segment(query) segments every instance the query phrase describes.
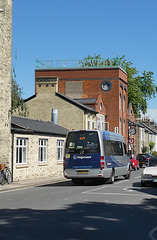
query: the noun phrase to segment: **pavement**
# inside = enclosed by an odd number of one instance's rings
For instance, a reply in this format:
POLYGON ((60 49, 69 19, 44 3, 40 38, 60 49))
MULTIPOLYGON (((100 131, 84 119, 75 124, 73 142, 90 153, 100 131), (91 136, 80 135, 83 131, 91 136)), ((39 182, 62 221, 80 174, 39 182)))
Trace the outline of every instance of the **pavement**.
POLYGON ((7 181, 4 185, 0 185, 0 194, 1 192, 10 191, 18 190, 22 189, 29 188, 37 186, 45 185, 59 182, 66 181, 68 180, 66 179, 62 176, 53 176, 51 177, 47 177, 41 178, 30 180, 26 180, 13 182, 10 184, 7 183, 7 181))

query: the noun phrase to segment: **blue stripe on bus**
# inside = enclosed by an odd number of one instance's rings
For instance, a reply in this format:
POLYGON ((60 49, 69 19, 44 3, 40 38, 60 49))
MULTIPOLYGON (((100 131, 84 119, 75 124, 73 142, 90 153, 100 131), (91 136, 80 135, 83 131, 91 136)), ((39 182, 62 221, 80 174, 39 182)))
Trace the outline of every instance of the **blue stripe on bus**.
POLYGON ((117 156, 116 157, 114 156, 106 156, 105 159, 106 164, 107 168, 118 167, 126 166, 126 162, 123 163, 125 164, 118 162, 120 161, 116 160, 117 156))
POLYGON ((81 155, 74 154, 70 154, 70 158, 65 158, 65 168, 100 168, 100 153, 92 153, 94 154, 79 156, 81 155))

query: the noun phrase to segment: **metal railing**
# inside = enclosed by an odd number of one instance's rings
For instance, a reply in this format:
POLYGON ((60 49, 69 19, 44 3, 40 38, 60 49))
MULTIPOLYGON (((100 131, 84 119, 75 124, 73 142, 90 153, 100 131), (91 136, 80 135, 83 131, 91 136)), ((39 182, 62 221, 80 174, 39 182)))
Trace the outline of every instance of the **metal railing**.
POLYGON ((121 67, 125 72, 126 70, 126 64, 120 61, 118 57, 113 61, 114 60, 104 59, 94 59, 76 60, 38 60, 40 59, 36 58, 36 69, 57 69, 80 68, 105 68, 112 67, 110 68, 121 67))

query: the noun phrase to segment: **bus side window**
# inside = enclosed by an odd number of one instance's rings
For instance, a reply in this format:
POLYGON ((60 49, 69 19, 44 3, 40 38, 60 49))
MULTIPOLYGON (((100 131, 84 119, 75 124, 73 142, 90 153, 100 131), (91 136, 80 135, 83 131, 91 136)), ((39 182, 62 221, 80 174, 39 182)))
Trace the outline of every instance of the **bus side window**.
POLYGON ((127 152, 126 145, 127 144, 123 143, 124 151, 125 155, 127 155, 127 152))

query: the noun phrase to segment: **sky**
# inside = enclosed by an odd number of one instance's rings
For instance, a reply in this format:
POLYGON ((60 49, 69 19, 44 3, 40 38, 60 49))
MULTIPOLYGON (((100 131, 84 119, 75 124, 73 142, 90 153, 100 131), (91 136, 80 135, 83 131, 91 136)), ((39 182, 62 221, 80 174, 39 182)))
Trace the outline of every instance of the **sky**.
MULTIPOLYGON (((90 55, 92 56, 100 54, 102 58, 113 58, 117 56, 122 57, 124 54, 126 60, 132 62, 132 67, 136 67, 140 76, 144 70, 151 71, 154 73, 154 84, 157 84, 157 1, 155 0, 44 0, 13 0, 13 26, 12 39, 13 67, 16 73, 16 82, 22 90, 24 99, 34 95, 35 91, 35 79, 36 57, 40 60, 75 60, 82 59, 90 55)), ((146 115, 157 122, 157 97, 148 102, 148 112, 146 115)))

